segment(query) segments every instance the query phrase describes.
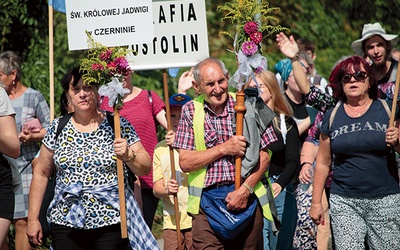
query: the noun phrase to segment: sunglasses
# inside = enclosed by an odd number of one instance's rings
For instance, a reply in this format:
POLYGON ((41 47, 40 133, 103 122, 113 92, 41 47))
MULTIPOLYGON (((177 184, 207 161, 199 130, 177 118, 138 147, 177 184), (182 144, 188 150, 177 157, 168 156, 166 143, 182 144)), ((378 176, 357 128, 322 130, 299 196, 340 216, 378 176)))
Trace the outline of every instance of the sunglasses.
POLYGON ((352 74, 345 74, 343 77, 341 82, 344 84, 349 83, 354 76, 354 78, 355 80, 359 82, 365 82, 365 80, 368 76, 367 72, 359 71, 352 74))

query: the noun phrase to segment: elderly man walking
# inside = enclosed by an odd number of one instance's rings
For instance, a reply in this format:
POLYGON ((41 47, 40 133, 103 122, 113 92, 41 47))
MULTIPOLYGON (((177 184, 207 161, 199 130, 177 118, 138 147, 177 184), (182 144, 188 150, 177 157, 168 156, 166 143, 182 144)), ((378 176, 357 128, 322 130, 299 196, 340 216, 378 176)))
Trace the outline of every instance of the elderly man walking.
POLYGON ((270 126, 261 137, 260 146, 259 163, 247 178, 243 178, 240 187, 236 190, 230 189, 235 182, 235 156, 244 156, 247 144, 244 136, 234 135, 233 121, 235 100, 228 92, 228 73, 224 65, 220 60, 213 58, 207 58, 196 65, 193 71, 194 77, 193 86, 199 97, 183 106, 182 115, 173 146, 180 149, 180 165, 182 170, 189 173, 189 192, 188 211, 192 217, 192 233, 194 249, 263 249, 262 231, 263 222, 261 206, 254 197, 257 192, 256 187, 266 170, 269 160, 269 156, 266 146, 277 139, 270 126), (249 224, 243 228, 239 229, 240 233, 231 238, 224 238, 215 227, 211 227, 211 221, 207 212, 208 206, 205 200, 211 193, 217 197, 222 196, 226 207, 221 215, 220 220, 229 212, 235 212, 249 211, 252 204, 256 204, 255 208, 251 213, 249 224))

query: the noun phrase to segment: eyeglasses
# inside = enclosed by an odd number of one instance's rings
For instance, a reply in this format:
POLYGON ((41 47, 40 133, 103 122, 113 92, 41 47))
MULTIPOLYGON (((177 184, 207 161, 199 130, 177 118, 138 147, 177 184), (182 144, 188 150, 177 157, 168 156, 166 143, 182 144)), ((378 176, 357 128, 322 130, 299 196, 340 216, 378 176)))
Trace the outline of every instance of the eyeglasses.
POLYGON ((365 72, 363 71, 359 71, 352 74, 345 74, 343 77, 341 82, 344 84, 349 83, 354 76, 354 78, 355 80, 359 82, 365 82, 365 80, 368 76, 369 75, 365 72))
MULTIPOLYGON (((268 87, 264 84, 258 84, 258 88, 260 89, 268 87)), ((249 88, 253 88, 256 89, 257 87, 257 85, 252 85, 254 86, 249 86, 249 88)))
POLYGON ((300 62, 303 67, 306 71, 305 73, 308 74, 312 73, 311 72, 311 68, 309 65, 308 67, 306 66, 301 62, 300 62))
POLYGON ((268 86, 264 84, 259 84, 259 87, 260 89, 265 88, 268 86))

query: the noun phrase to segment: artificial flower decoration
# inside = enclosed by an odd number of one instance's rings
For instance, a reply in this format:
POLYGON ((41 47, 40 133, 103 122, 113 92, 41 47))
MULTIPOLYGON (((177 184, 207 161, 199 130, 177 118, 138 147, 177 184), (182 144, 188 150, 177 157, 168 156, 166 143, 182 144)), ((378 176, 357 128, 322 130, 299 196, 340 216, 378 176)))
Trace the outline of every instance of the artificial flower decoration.
POLYGON ((249 34, 250 36, 251 41, 252 41, 257 44, 260 44, 262 40, 262 33, 260 32, 256 32, 249 34))
POLYGON ((87 84, 95 84, 102 85, 99 90, 99 94, 102 96, 107 96, 109 99, 109 107, 121 108, 123 104, 122 99, 125 93, 129 93, 129 90, 122 87, 122 80, 129 74, 130 70, 129 63, 126 57, 131 50, 121 47, 117 47, 109 48, 94 40, 89 33, 87 33, 89 50, 88 49, 87 58, 81 59, 80 69, 83 73, 82 80, 87 84))
POLYGON ((121 107, 123 103, 121 101, 118 97, 121 96, 123 97, 126 94, 130 93, 129 89, 125 88, 122 87, 122 83, 121 85, 120 82, 117 78, 113 78, 111 82, 110 82, 106 85, 102 86, 98 91, 101 96, 108 96, 109 100, 108 105, 111 107, 115 105, 119 108, 121 107))
POLYGON ((244 26, 244 31, 249 35, 254 33, 258 31, 258 24, 256 22, 250 21, 252 22, 247 22, 244 26))
POLYGON ((238 69, 230 79, 229 84, 240 90, 251 76, 256 83, 254 74, 267 69, 267 59, 261 55, 261 43, 264 37, 268 37, 274 33, 286 30, 289 30, 279 25, 268 25, 270 21, 277 23, 278 19, 270 14, 275 11, 279 11, 279 8, 275 7, 269 7, 269 3, 264 0, 234 0, 230 2, 226 2, 223 6, 218 7, 218 10, 226 11, 227 13, 223 19, 230 19, 236 26, 236 32, 232 34, 228 32, 223 32, 221 33, 230 36, 234 41, 233 45, 237 60, 239 65, 238 69))
POLYGON ((247 41, 242 44, 242 48, 241 50, 245 55, 250 56, 255 55, 253 54, 257 53, 258 49, 257 44, 255 42, 251 41, 247 41))

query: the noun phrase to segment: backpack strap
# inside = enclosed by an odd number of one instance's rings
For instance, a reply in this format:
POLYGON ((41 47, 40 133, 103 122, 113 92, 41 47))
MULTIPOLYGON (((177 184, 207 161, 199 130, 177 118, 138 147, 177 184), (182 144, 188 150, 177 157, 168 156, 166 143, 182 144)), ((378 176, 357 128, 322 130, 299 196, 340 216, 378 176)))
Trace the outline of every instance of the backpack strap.
POLYGON ((55 142, 57 139, 61 133, 63 129, 70 119, 72 117, 73 113, 70 113, 65 115, 60 118, 58 126, 56 131, 55 138, 55 142))
POLYGON ((314 77, 313 82, 314 87, 316 85, 320 85, 322 77, 320 75, 316 74, 314 77))
MULTIPOLYGON (((337 111, 339 107, 342 103, 340 100, 335 107, 332 112, 329 120, 329 124, 328 128, 330 128, 332 124, 337 111)), ((386 111, 389 117, 391 116, 391 112, 389 107, 386 101, 382 99, 378 98, 378 99, 382 104, 386 111)))
POLYGON ((152 106, 153 101, 151 91, 149 90, 148 91, 147 89, 149 102, 152 106))
POLYGON ((3 153, 0 153, 0 166, 7 167, 7 169, 10 165, 9 163, 3 155, 3 153))
POLYGON ((391 113, 390 109, 386 101, 382 99, 378 98, 378 100, 380 100, 387 113, 390 119, 391 113))
POLYGON ((112 113, 108 111, 106 111, 106 118, 113 131, 115 132, 114 127, 114 117, 112 113))
MULTIPOLYGON (((63 129, 66 125, 70 119, 72 117, 73 113, 70 113, 65 115, 60 118, 59 123, 57 127, 55 138, 56 141, 57 139, 61 133, 63 129)), ((106 118, 113 131, 115 131, 114 128, 114 124, 113 115, 111 112, 107 111, 106 112, 106 118)))
MULTIPOLYGON (((58 124, 55 136, 55 141, 57 141, 57 139, 61 133, 63 129, 71 118, 73 114, 74 113, 69 113, 63 116, 59 119, 59 124, 58 124)), ((56 169, 53 169, 52 173, 50 177, 51 178, 55 179, 56 173, 56 169)), ((25 169, 27 167, 26 165, 25 169)), ((21 173, 23 170, 20 172, 21 173)))
POLYGON ((286 145, 286 141, 287 129, 285 117, 285 114, 281 113, 283 114, 280 114, 280 128, 283 140, 284 145, 286 145))
POLYGON ((331 125, 332 125, 333 121, 338 109, 342 103, 340 100, 336 105, 334 109, 332 111, 329 121, 328 129, 330 129, 331 125))

